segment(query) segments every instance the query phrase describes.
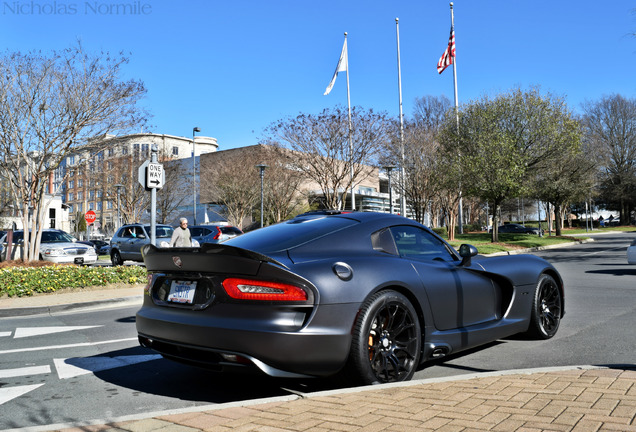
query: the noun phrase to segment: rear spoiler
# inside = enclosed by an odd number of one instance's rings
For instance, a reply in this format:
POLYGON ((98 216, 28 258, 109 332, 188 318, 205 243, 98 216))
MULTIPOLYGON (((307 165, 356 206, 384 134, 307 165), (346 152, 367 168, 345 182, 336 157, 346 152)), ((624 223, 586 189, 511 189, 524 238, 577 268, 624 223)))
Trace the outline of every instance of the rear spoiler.
POLYGON ((267 256, 260 253, 228 245, 204 243, 200 248, 160 248, 150 244, 143 246, 141 250, 143 259, 148 271, 161 272, 174 272, 178 271, 191 272, 217 272, 256 275, 262 263, 271 263, 289 269, 285 265, 267 256))

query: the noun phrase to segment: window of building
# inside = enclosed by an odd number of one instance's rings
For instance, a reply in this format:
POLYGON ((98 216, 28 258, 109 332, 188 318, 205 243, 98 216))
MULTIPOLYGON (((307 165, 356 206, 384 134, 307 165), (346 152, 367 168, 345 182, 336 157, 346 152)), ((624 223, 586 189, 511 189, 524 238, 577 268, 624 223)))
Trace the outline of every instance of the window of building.
POLYGON ((108 150, 108 156, 110 157, 114 156, 115 152, 113 147, 110 147, 108 150))
POLYGON ((179 155, 179 148, 178 146, 174 146, 173 148, 172 146, 172 155, 177 156, 179 155))
POLYGON ((69 192, 68 195, 68 201, 73 201, 74 199, 74 194, 73 192, 69 192))
POLYGON ((82 191, 78 191, 77 194, 77 200, 83 200, 83 193, 82 191))
POLYGON ((129 152, 128 146, 124 144, 122 147, 122 155, 127 155, 129 152))

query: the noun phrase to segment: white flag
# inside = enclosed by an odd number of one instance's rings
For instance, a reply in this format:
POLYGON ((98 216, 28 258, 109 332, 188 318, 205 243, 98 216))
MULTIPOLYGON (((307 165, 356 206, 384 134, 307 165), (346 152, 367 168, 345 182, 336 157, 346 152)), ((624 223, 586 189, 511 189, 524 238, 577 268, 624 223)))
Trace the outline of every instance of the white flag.
POLYGON ((335 83, 338 73, 341 72, 347 71, 348 67, 347 39, 345 39, 342 50, 336 69, 332 78, 324 94, 324 95, 328 95, 332 89, 335 83))

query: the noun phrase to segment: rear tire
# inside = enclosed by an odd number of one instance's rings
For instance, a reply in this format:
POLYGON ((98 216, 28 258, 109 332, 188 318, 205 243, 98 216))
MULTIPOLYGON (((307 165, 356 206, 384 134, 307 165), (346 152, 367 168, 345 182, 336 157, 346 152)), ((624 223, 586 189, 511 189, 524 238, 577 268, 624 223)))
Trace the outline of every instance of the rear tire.
POLYGON ((387 290, 376 293, 364 303, 356 319, 353 331, 351 348, 344 374, 356 384, 372 384, 405 381, 410 380, 419 364, 422 343, 420 323, 416 312, 410 302, 404 295, 392 290, 387 290))
POLYGON ((540 278, 535 290, 529 328, 526 334, 530 337, 534 339, 544 340, 552 338, 558 330, 562 314, 562 301, 560 289, 554 278, 544 273, 540 278))
POLYGON ((119 266, 123 265, 123 260, 119 252, 119 251, 116 250, 111 252, 111 261, 113 266, 119 266))

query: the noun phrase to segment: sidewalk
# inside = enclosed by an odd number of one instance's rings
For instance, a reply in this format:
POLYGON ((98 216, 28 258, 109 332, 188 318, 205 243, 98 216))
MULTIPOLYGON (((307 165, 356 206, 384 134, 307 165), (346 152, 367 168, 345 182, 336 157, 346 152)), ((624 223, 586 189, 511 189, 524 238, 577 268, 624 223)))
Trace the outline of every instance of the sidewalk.
MULTIPOLYGON (((615 368, 582 366, 486 373, 314 393, 206 406, 166 412, 154 412, 114 419, 97 419, 75 424, 59 424, 26 429, 36 431, 57 430, 67 432, 94 431, 267 431, 431 431, 524 431, 636 431, 636 367, 622 365, 615 368)), ((143 286, 128 288, 54 294, 26 298, 0 299, 0 317, 19 316, 37 313, 52 313, 121 304, 141 304, 143 286)))
POLYGON ((163 413, 151 413, 135 418, 122 419, 97 425, 54 426, 56 430, 67 432, 96 431, 275 431, 365 431, 499 431, 503 432, 520 431, 636 431, 636 372, 618 369, 583 367, 572 367, 547 370, 520 371, 513 373, 493 373, 341 390, 265 400, 227 404, 163 413))

